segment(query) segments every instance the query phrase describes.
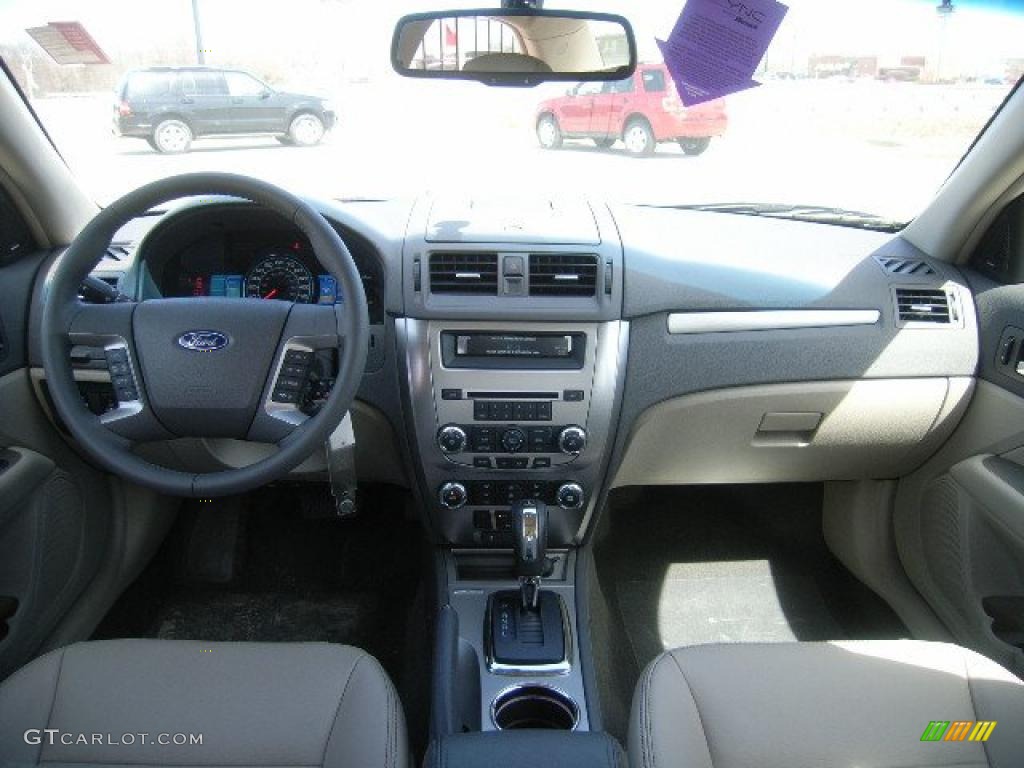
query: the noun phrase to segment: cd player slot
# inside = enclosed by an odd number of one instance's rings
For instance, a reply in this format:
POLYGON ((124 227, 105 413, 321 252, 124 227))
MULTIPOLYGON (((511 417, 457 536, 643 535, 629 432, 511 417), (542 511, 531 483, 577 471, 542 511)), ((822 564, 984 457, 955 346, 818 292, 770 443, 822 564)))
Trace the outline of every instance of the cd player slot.
POLYGON ((495 399, 499 400, 526 399, 553 400, 559 399, 559 393, 555 392, 521 392, 499 391, 488 391, 484 392, 476 391, 467 392, 468 399, 495 399))
POLYGON ((585 333, 474 331, 452 331, 441 331, 440 338, 441 361, 446 369, 501 370, 582 370, 586 357, 587 337, 585 333))

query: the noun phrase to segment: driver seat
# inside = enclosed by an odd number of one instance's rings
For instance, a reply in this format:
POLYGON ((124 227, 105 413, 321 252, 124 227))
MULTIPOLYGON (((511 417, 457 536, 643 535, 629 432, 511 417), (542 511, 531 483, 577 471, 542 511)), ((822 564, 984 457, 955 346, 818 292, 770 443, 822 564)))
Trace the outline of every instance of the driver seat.
POLYGON ((13 674, 0 687, 0 766, 161 766, 293 766, 407 768, 410 761, 403 711, 390 680, 373 656, 353 647, 324 643, 289 643, 205 642, 131 639, 80 643, 43 655, 13 674), (202 744, 190 743, 198 733, 202 744))

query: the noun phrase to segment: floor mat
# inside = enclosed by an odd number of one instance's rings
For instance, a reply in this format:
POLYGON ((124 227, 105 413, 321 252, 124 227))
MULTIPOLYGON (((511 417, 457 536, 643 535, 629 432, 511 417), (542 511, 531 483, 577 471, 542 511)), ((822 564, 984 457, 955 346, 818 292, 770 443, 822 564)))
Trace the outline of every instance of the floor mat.
POLYGON ((362 515, 348 522, 307 516, 295 489, 267 489, 216 507, 188 504, 153 562, 117 603, 94 634, 94 638, 139 637, 217 641, 325 641, 358 646, 377 658, 395 683, 403 703, 414 744, 425 739, 430 665, 430 620, 422 590, 426 539, 419 525, 402 517, 404 497, 395 489, 379 489, 368 495, 362 515), (209 527, 210 514, 235 515, 235 524, 209 527), (217 535, 237 527, 237 534, 217 535), (226 574, 222 580, 208 574, 226 574))
POLYGON ((884 602, 854 577, 828 551, 821 532, 821 485, 787 485, 783 486, 732 486, 650 489, 612 496, 608 533, 595 548, 595 563, 610 622, 605 638, 594 637, 594 643, 605 641, 617 648, 603 671, 605 695, 628 701, 640 670, 664 649, 703 643, 907 637, 907 630, 884 602), (632 668, 632 675, 625 675, 613 665, 632 668))

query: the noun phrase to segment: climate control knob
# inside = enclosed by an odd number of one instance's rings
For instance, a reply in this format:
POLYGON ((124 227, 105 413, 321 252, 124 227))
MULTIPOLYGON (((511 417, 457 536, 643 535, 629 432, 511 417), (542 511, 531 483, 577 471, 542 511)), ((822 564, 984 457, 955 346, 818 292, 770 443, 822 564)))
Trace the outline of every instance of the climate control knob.
POLYGON ((464 429, 456 425, 446 425, 440 429, 437 435, 437 441, 438 445, 443 452, 447 454, 453 454, 461 452, 465 449, 467 442, 467 435, 464 429))
POLYGON ((577 426, 570 426, 565 428, 559 433, 558 440, 558 446, 562 453, 575 456, 581 453, 586 448, 587 436, 585 430, 577 426))
POLYGON ((442 485, 439 491, 439 500, 442 506, 450 510, 458 509, 465 505, 468 497, 467 489, 462 483, 451 481, 442 485))
POLYGON ((502 447, 506 452, 513 453, 520 451, 526 444, 527 438, 525 433, 521 429, 515 428, 504 431, 501 437, 501 443, 502 447))
POLYGON ((562 484, 558 489, 556 493, 556 501, 561 509, 572 510, 578 509, 583 506, 584 500, 584 492, 582 487, 578 483, 571 482, 562 484))

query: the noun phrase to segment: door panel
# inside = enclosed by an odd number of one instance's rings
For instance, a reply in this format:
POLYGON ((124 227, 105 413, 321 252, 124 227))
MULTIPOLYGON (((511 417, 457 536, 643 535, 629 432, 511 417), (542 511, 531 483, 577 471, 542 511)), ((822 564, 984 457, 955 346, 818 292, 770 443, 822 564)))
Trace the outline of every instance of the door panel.
POLYGON ((230 117, 231 105, 226 83, 222 75, 211 72, 197 72, 185 71, 179 75, 182 110, 191 123, 196 134, 220 132, 230 117))
POLYGON ((633 100, 635 79, 631 77, 625 80, 605 83, 601 94, 595 97, 591 113, 589 133, 595 136, 601 137, 618 136, 622 132, 624 110, 628 108, 633 100))
POLYGON ((979 316, 980 356, 977 387, 971 403, 951 439, 918 471, 900 481, 894 519, 899 556, 915 586, 959 641, 997 660, 1020 674, 1024 672, 1024 374, 1017 374, 1017 362, 1024 362, 1024 342, 1015 331, 1013 348, 1006 349, 1007 329, 1024 328, 1024 285, 999 285, 968 271, 979 316))
MULTIPOLYGON (((0 320, 4 342, 0 352, 0 680, 30 658, 55 630, 98 571, 108 540, 111 494, 107 478, 72 451, 45 416, 35 396, 28 371, 27 332, 30 299, 36 279, 48 254, 33 252, 26 240, 12 252, 24 254, 0 265, 0 320)), ((0 189, 0 253, 10 253, 24 225, 6 195, 0 189)))
POLYGON ((230 109, 225 129, 231 132, 262 132, 283 130, 284 110, 277 95, 270 92, 265 85, 249 75, 242 72, 226 72, 224 76, 227 84, 230 100, 230 109))
POLYGON ((572 134, 585 134, 589 131, 592 109, 593 111, 595 97, 600 91, 602 83, 580 83, 572 97, 568 95, 563 102, 559 119, 563 133, 572 134))

